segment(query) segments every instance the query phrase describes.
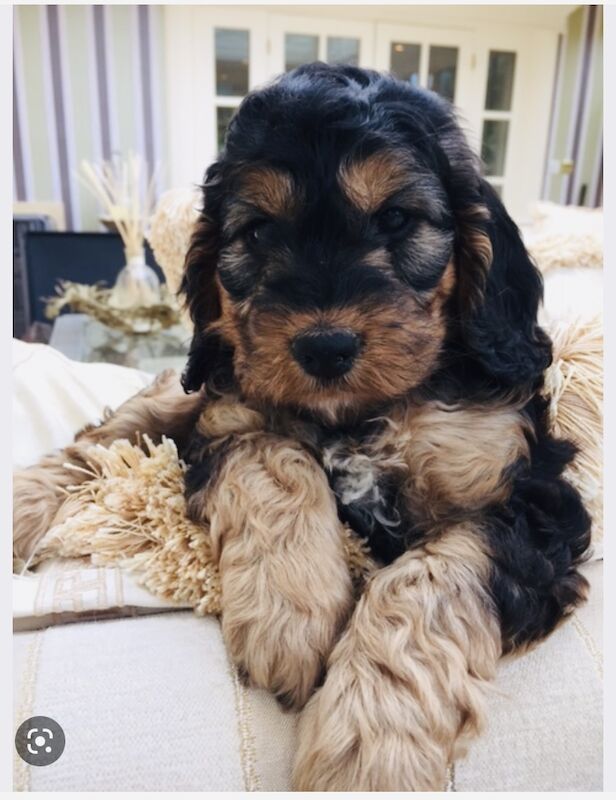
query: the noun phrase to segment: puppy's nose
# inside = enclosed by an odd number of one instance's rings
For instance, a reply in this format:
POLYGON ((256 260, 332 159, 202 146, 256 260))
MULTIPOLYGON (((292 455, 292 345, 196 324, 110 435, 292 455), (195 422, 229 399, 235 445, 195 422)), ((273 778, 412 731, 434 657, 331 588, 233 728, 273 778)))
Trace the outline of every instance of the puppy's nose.
POLYGON ((305 333, 295 338, 291 347, 295 359, 309 375, 320 378, 334 378, 342 376, 350 370, 359 351, 360 341, 357 335, 347 331, 329 330, 327 331, 313 331, 305 333))

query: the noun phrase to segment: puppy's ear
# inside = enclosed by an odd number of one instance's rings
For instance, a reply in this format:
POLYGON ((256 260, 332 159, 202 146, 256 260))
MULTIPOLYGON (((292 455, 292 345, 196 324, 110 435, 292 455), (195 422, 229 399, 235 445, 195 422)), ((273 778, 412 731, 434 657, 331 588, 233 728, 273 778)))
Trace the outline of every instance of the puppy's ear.
MULTIPOLYGON (((182 377, 182 384, 186 392, 198 391, 210 376, 221 367, 221 359, 226 359, 229 350, 222 345, 212 326, 221 315, 220 296, 216 278, 219 252, 219 234, 218 227, 207 206, 211 206, 211 198, 204 196, 203 208, 196 223, 185 260, 183 276, 179 291, 190 314, 194 327, 194 332, 188 357, 188 361, 182 377)), ((205 193, 218 188, 213 178, 213 168, 210 168, 206 177, 205 193)))
POLYGON ((216 280, 216 273, 218 258, 218 236, 215 224, 206 215, 205 211, 202 211, 195 225, 186 256, 180 290, 196 330, 203 331, 220 316, 220 300, 216 280))
POLYGON ((537 310, 543 294, 542 277, 527 253, 518 229, 493 188, 487 181, 481 179, 470 201, 460 204, 456 213, 457 223, 456 255, 458 271, 458 301, 465 349, 479 362, 485 371, 506 385, 535 384, 551 361, 551 341, 537 323, 537 310))

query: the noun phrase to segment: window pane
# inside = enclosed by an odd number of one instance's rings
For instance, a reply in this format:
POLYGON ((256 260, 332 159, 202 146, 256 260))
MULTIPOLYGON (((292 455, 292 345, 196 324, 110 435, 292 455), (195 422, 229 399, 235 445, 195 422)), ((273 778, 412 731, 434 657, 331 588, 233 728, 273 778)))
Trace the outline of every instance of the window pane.
POLYGON ((235 108, 221 107, 217 107, 217 141, 218 149, 219 151, 223 148, 225 134, 229 123, 235 111, 235 108))
POLYGON ((511 110, 512 93, 515 67, 516 53, 510 52, 490 51, 485 107, 488 110, 507 111, 511 110))
POLYGON ((431 46, 429 52, 429 65, 428 88, 451 101, 454 100, 456 80, 456 76, 458 56, 458 48, 453 47, 431 46))
POLYGON ((318 36, 313 35, 285 34, 285 70, 289 71, 303 64, 310 63, 318 59, 318 36))
POLYGON ((421 46, 417 44, 411 44, 396 42, 392 42, 390 50, 390 64, 391 72, 397 77, 402 80, 409 81, 412 86, 419 86, 419 70, 421 46))
POLYGON ((508 135, 509 121, 505 120, 484 120, 483 127, 481 156, 485 166, 485 174, 488 176, 503 176, 508 135))
POLYGON ((216 77, 216 93, 223 96, 236 95, 244 96, 248 91, 249 39, 249 32, 245 30, 215 29, 216 77))
POLYGON ((334 37, 327 37, 327 62, 331 64, 346 64, 354 66, 358 66, 359 62, 359 40, 354 38, 334 37))

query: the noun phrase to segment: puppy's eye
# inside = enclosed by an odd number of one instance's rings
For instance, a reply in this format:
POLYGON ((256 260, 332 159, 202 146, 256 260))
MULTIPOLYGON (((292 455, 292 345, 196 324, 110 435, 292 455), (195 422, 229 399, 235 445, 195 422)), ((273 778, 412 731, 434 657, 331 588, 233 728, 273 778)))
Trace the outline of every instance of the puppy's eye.
POLYGON ((268 235, 273 230, 273 222, 266 220, 259 220, 250 224, 245 230, 244 236, 249 244, 256 245, 260 245, 266 240, 268 235))
POLYGON ((377 219, 378 226, 381 232, 386 233, 392 233, 401 231, 406 225, 410 218, 410 214, 404 209, 397 207, 391 207, 378 214, 377 219))

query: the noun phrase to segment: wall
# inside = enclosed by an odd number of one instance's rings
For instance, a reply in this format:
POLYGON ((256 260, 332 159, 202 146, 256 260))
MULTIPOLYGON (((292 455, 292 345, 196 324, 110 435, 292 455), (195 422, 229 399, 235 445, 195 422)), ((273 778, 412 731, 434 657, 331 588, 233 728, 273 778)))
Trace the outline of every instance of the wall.
POLYGON ((145 155, 151 164, 166 160, 165 114, 163 85, 164 51, 162 44, 162 6, 23 6, 14 8, 14 195, 16 200, 64 201, 68 229, 98 229, 98 205, 77 179, 76 172, 82 159, 100 160, 132 149, 145 155))

